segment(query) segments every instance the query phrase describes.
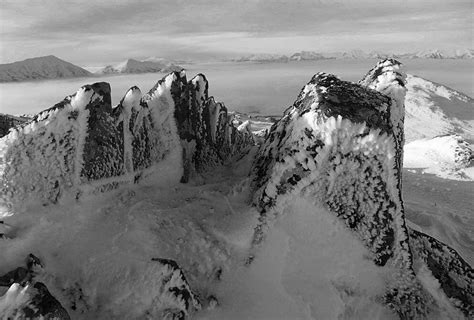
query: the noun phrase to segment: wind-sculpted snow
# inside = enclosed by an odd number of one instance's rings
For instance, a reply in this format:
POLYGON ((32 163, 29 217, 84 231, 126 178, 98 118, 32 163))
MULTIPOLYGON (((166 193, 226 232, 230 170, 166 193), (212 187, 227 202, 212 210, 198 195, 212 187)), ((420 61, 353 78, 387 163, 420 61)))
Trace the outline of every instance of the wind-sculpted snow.
MULTIPOLYGON (((286 110, 283 118, 273 125, 254 162, 252 180, 253 202, 261 213, 259 224, 255 230, 254 245, 261 243, 274 219, 285 209, 285 203, 296 197, 310 198, 317 205, 322 205, 345 222, 345 224, 367 248, 374 263, 392 270, 394 276, 386 282, 387 289, 382 300, 403 318, 425 318, 432 310, 435 305, 449 314, 457 303, 443 305, 438 294, 434 296, 414 270, 413 255, 409 245, 409 237, 405 221, 401 189, 401 174, 404 142, 403 123, 405 88, 405 75, 398 61, 387 59, 379 63, 357 84, 341 81, 335 76, 322 73, 317 73, 302 90, 293 106, 286 110)), ((441 265, 447 273, 448 265, 441 265)))
POLYGON ((108 190, 122 184, 134 182, 156 170, 174 171, 177 179, 186 182, 194 174, 203 172, 209 168, 222 163, 237 154, 244 151, 253 144, 252 135, 245 131, 239 131, 222 103, 216 103, 212 97, 208 97, 208 84, 204 76, 200 74, 187 83, 185 73, 174 72, 162 79, 143 97, 138 87, 132 87, 116 108, 111 106, 110 86, 106 83, 97 83, 84 86, 75 94, 67 97, 61 102, 51 108, 39 113, 32 121, 15 129, 0 141, 0 160, 1 191, 0 204, 10 207, 25 201, 40 200, 43 204, 56 203, 65 193, 77 197, 84 193, 108 190))

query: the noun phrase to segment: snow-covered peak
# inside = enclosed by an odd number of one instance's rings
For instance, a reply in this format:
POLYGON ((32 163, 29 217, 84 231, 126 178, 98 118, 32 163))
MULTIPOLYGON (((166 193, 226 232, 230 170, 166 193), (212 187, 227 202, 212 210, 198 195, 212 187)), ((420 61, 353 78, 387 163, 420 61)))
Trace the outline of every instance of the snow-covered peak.
POLYGON ((449 50, 431 49, 428 50, 422 50, 413 54, 413 58, 417 58, 440 59, 472 59, 474 56, 474 49, 455 49, 449 50))
POLYGON ((326 57, 322 54, 317 52, 311 51, 300 51, 302 52, 295 53, 292 55, 291 55, 289 59, 292 60, 297 61, 312 60, 316 60, 325 59, 326 57))
POLYGON ((140 101, 142 97, 142 93, 138 87, 134 86, 128 90, 126 94, 120 103, 125 109, 130 110, 133 108, 138 106, 140 101))
POLYGON ((240 62, 255 62, 266 63, 277 62, 302 61, 328 59, 385 59, 389 58, 402 59, 470 59, 474 58, 474 49, 456 49, 446 50, 432 49, 430 50, 424 50, 416 52, 401 53, 389 52, 385 52, 373 50, 369 52, 366 52, 362 50, 356 50, 337 52, 327 52, 303 51, 294 53, 288 56, 279 54, 253 54, 234 59, 231 61, 240 62))
POLYGON ((257 62, 261 63, 268 62, 288 62, 288 57, 284 55, 276 54, 268 54, 262 53, 260 54, 253 54, 245 56, 240 57, 232 60, 232 61, 239 62, 257 62))
POLYGON ((141 61, 133 59, 128 59, 122 62, 115 65, 109 65, 103 68, 96 72, 98 74, 103 74, 126 73, 148 73, 161 72, 163 73, 176 71, 180 71, 184 68, 163 61, 145 60, 141 61))

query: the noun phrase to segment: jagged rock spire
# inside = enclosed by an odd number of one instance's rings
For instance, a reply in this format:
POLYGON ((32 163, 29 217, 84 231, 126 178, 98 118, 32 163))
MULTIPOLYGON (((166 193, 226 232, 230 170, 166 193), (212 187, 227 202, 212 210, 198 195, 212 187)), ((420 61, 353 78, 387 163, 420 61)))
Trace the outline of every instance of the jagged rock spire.
POLYGON ((181 171, 176 173, 184 183, 195 173, 203 172, 213 166, 220 164, 254 144, 248 133, 237 131, 224 105, 208 97, 208 83, 204 75, 200 74, 187 83, 185 71, 171 73, 159 81, 147 94, 143 95, 138 87, 132 87, 116 107, 111 106, 110 85, 103 82, 84 86, 75 94, 67 97, 61 102, 37 115, 31 122, 19 127, 4 138, 0 152, 0 159, 3 164, 0 168, 0 202, 7 206, 21 203, 25 197, 38 199, 45 204, 54 203, 65 193, 72 194, 77 197, 86 192, 105 191, 126 183, 136 182, 154 170, 154 166, 166 159, 172 159, 173 167, 181 171))
POLYGON ((346 220, 349 227, 363 233, 366 227, 369 234, 374 227, 380 238, 380 242, 374 238, 366 239, 366 244, 373 247, 376 263, 383 265, 394 255, 399 255, 409 269, 411 263, 410 259, 400 252, 407 252, 407 240, 402 208, 396 185, 396 165, 394 161, 396 149, 390 138, 393 133, 393 129, 390 119, 391 98, 360 85, 340 80, 333 75, 318 72, 303 89, 292 107, 288 110, 282 120, 273 127, 260 152, 255 161, 253 187, 255 191, 254 202, 263 213, 272 208, 279 196, 290 192, 294 189, 301 189, 300 185, 312 183, 315 173, 319 176, 321 185, 318 192, 328 190, 323 194, 318 195, 337 215, 346 220), (341 177, 349 173, 343 171, 355 165, 349 179, 341 177), (357 200, 356 193, 367 195, 357 200), (347 193, 351 189, 354 197, 347 193), (325 182, 332 187, 324 186, 325 182))
POLYGON ((398 171, 398 177, 399 189, 401 189, 401 185, 403 162, 404 130, 405 104, 406 88, 406 74, 403 69, 403 65, 398 61, 394 59, 384 59, 377 63, 377 65, 368 72, 363 79, 359 80, 359 84, 368 88, 373 89, 391 98, 392 102, 389 109, 390 115, 390 120, 395 141, 397 154, 396 158, 398 171))
POLYGON ((375 79, 380 93, 364 85, 343 81, 331 74, 319 73, 303 88, 293 106, 286 110, 283 118, 272 127, 254 162, 252 185, 253 202, 261 212, 260 223, 255 232, 254 244, 258 244, 264 237, 268 221, 279 214, 274 208, 280 208, 287 199, 300 196, 311 197, 316 205, 321 205, 345 222, 346 226, 364 243, 371 253, 375 264, 398 269, 399 273, 387 291, 387 304, 391 306, 402 316, 425 313, 425 296, 415 277, 412 267, 413 261, 408 242, 408 233, 405 222, 399 182, 402 146, 398 133, 403 133, 403 118, 393 116, 402 112, 403 103, 386 94, 399 90, 404 94, 402 83, 392 76, 395 63, 381 63, 366 79, 375 79), (384 78, 391 79, 387 84, 384 78))

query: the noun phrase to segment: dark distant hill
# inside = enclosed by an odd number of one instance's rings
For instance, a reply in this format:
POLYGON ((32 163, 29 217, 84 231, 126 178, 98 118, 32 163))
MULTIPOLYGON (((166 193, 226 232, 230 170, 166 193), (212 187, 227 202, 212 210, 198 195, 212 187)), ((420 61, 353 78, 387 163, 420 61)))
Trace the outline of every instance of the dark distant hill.
POLYGON ((7 64, 0 64, 0 82, 9 82, 24 81, 42 79, 73 78, 74 77, 85 77, 93 75, 90 72, 80 67, 58 58, 52 55, 48 56, 38 57, 24 60, 7 64))

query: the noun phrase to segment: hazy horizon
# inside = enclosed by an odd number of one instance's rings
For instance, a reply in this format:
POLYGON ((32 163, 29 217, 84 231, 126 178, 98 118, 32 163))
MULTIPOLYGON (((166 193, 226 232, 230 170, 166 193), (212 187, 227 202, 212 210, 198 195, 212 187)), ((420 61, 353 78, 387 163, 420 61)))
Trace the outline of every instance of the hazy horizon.
POLYGON ((144 58, 152 56, 189 60, 210 60, 255 53, 289 54, 302 50, 323 52, 361 50, 368 52, 374 50, 394 53, 411 52, 434 48, 448 50, 472 47, 472 1, 412 0, 391 1, 387 0, 367 0, 313 1, 309 0, 281 1, 219 1, 215 0, 195 1, 105 1, 94 3, 74 0, 66 1, 52 0, 39 2, 3 0, 0 9, 1 29, 0 63, 7 63, 37 56, 54 55, 78 65, 89 66, 108 64, 130 58, 144 58))

